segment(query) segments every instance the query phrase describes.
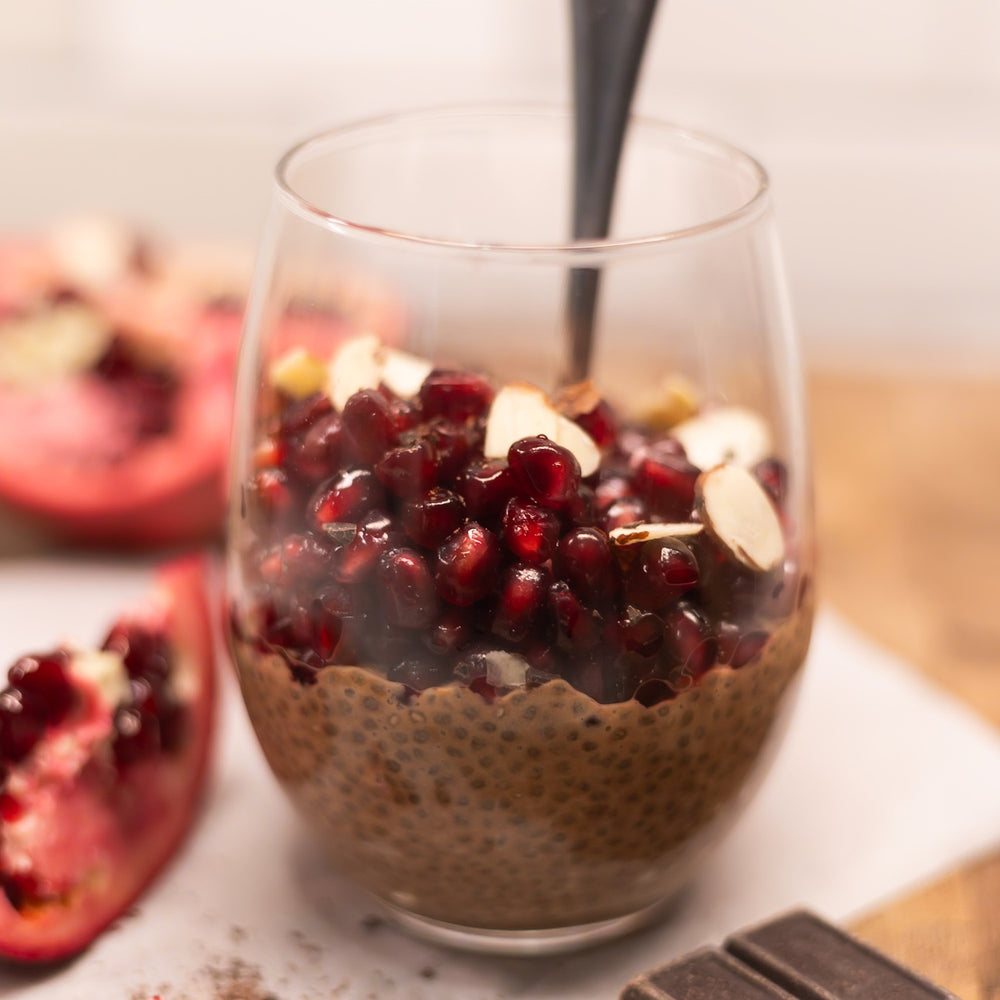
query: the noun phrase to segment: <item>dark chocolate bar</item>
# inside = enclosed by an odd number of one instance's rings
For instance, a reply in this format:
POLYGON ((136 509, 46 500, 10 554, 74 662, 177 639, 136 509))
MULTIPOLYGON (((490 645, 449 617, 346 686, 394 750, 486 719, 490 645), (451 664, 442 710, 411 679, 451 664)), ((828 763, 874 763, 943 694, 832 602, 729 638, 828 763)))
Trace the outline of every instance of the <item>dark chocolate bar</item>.
POLYGON ((936 1000, 955 997, 833 925, 804 910, 797 910, 731 936, 723 946, 744 963, 781 986, 799 1000, 869 1000, 936 1000))
POLYGON ((724 949, 704 948, 632 980, 621 994, 619 1000, 960 1000, 953 994, 938 987, 812 913, 798 909, 730 936, 724 943, 724 949))
POLYGON ((632 980, 621 995, 620 1000, 792 1000, 789 994, 736 960, 717 949, 703 949, 673 963, 632 980))

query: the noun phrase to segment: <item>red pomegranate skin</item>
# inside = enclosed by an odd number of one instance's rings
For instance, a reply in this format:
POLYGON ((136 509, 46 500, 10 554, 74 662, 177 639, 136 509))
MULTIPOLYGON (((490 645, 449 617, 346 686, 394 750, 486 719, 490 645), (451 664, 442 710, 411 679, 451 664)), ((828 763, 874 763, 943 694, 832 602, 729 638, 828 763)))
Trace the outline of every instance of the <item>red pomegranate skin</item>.
POLYGON ((193 826, 205 785, 214 728, 216 682, 214 648, 206 589, 206 563, 201 557, 181 557, 158 568, 151 593, 142 607, 124 617, 110 630, 104 648, 122 655, 130 681, 128 699, 114 708, 98 696, 96 685, 72 671, 73 651, 26 658, 61 666, 61 673, 47 665, 44 678, 26 681, 14 665, 1 698, 17 689, 56 709, 23 758, 3 761, 0 813, 0 959, 35 964, 63 960, 84 950, 141 896, 173 856, 193 826), (60 796, 37 798, 33 790, 43 773, 60 779, 60 796), (2 846, 13 838, 30 865, 13 870, 2 846), (74 747, 85 756, 63 772, 56 746, 74 747), (39 808, 46 821, 30 829, 17 826, 39 808), (186 678, 173 693, 164 684, 170 676, 186 678), (69 677, 71 705, 67 708, 64 686, 69 677))

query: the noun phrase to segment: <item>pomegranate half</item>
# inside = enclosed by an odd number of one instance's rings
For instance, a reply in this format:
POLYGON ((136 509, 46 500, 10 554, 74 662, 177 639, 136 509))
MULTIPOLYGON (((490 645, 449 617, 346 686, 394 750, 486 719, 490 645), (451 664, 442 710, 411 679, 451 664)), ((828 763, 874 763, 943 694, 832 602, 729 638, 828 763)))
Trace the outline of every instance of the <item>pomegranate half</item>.
POLYGON ((0 691, 0 956, 22 962, 44 962, 66 958, 83 950, 137 899, 177 850, 195 818, 206 775, 214 719, 215 665, 203 560, 188 556, 161 566, 146 605, 116 622, 99 650, 61 648, 50 653, 20 657, 9 670, 7 687, 0 691))
POLYGON ((0 498, 58 537, 85 542, 143 546, 190 542, 218 533, 224 504, 223 472, 228 445, 234 368, 242 321, 241 291, 221 295, 174 265, 172 258, 120 227, 109 231, 91 226, 89 238, 81 243, 79 229, 70 232, 76 242, 59 253, 59 238, 0 245, 0 498))

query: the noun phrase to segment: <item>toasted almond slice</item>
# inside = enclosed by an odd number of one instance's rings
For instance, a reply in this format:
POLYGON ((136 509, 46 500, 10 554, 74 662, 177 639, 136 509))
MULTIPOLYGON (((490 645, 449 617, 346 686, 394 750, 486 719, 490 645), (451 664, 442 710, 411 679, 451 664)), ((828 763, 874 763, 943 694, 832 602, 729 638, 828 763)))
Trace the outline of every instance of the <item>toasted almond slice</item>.
POLYGON ((781 524, 772 502, 759 482, 744 468, 733 465, 719 465, 701 474, 696 483, 696 506, 709 533, 741 564, 755 572, 769 572, 782 563, 786 551, 781 524))
POLYGON ((26 316, 13 318, 0 325, 0 382, 24 385, 38 384, 58 377, 77 374, 92 368, 106 350, 112 339, 112 332, 99 314, 85 305, 70 302, 26 316))
POLYGON ((554 405, 558 412, 571 419, 590 413, 602 402, 602 397, 591 379, 587 379, 564 387, 554 401, 554 405))
POLYGON ((672 374, 665 377, 656 389, 644 395, 639 405, 637 414, 639 421, 657 430, 667 430, 691 417, 697 412, 699 404, 699 394, 695 385, 682 375, 672 374))
POLYGON ((697 522, 667 523, 653 522, 622 526, 611 530, 609 537, 613 545, 623 547, 663 538, 690 538, 702 533, 704 526, 697 522))
POLYGON ((576 423, 560 414, 550 403, 546 394, 536 387, 525 383, 512 383, 501 388, 494 398, 487 421, 484 448, 484 455, 489 458, 505 458, 511 445, 522 438, 541 434, 572 452, 580 466, 582 475, 586 477, 597 471, 600 463, 600 451, 593 439, 576 423))
POLYGON ((675 426, 672 432, 684 448, 689 461, 704 471, 720 464, 731 464, 750 468, 772 453, 771 434, 767 423, 761 415, 749 408, 738 406, 727 406, 708 410, 675 426))
POLYGON ((64 221, 50 235, 50 247, 59 268, 70 281, 86 288, 97 289, 105 287, 128 273, 137 257, 138 241, 134 233, 127 227, 109 218, 98 215, 82 215, 64 221))
POLYGON ((269 369, 269 377, 272 384, 287 395, 296 399, 301 399, 323 388, 327 377, 327 368, 324 363, 301 347, 293 347, 274 360, 269 369))
POLYGON ((424 380, 433 369, 432 362, 419 356, 389 347, 383 349, 382 380, 393 392, 402 397, 413 397, 417 395, 424 380))
POLYGON ((345 342, 333 357, 327 370, 326 390, 337 409, 342 411, 348 399, 357 391, 364 388, 377 388, 382 378, 382 346, 378 336, 365 334, 345 342))

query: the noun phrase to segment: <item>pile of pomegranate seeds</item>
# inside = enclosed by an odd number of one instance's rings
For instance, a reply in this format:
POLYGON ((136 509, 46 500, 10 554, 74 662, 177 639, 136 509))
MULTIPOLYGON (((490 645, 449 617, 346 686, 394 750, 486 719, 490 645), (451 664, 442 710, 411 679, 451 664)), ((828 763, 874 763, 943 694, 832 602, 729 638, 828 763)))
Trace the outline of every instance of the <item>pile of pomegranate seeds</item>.
MULTIPOLYGON (((129 697, 113 708, 114 730, 112 746, 117 764, 123 768, 160 752, 171 752, 183 744, 186 711, 171 691, 172 657, 164 637, 136 626, 118 626, 109 635, 103 647, 122 656, 129 679, 129 697)), ((71 651, 61 649, 51 653, 23 656, 8 670, 8 684, 0 693, 0 794, 3 790, 5 770, 28 756, 48 730, 60 726, 82 707, 80 692, 70 674, 71 651)))
POLYGON ((115 730, 112 745, 116 764, 121 770, 158 754, 178 752, 185 743, 188 714, 170 687, 171 675, 174 669, 173 654, 165 636, 136 625, 114 627, 101 648, 117 653, 123 660, 129 679, 129 697, 115 708, 113 717, 115 730))
MULTIPOLYGON (((602 703, 635 698, 648 705, 677 695, 718 663, 740 668, 760 654, 776 621, 791 609, 775 597, 786 590, 784 562, 771 573, 752 573, 700 528, 695 487, 702 470, 691 464, 677 438, 618 424, 608 403, 593 394, 592 407, 572 418, 600 459, 596 473, 585 476, 575 453, 545 433, 518 437, 501 458, 485 451, 495 386, 477 372, 432 370, 413 395, 401 396, 385 384, 351 393, 339 412, 323 391, 298 400, 279 395, 279 410, 243 491, 243 511, 250 530, 244 557, 253 603, 250 626, 234 613, 237 632, 264 651, 281 653, 299 682, 312 683, 318 671, 334 664, 374 665, 413 692, 459 680, 489 699, 501 691, 486 678, 491 655, 515 656, 524 668, 515 682, 532 686, 560 676, 602 703), (642 522, 667 523, 687 529, 628 546, 615 544, 611 531, 642 522)), ((756 478, 779 504, 786 474, 777 458, 759 464, 756 478)), ((527 399, 540 392, 517 388, 527 399)))
POLYGON ((24 656, 17 660, 8 673, 8 686, 0 692, 0 789, 3 783, 3 769, 24 759, 41 739, 47 728, 56 726, 63 722, 77 703, 77 697, 67 674, 68 655, 63 650, 51 654, 24 656))

